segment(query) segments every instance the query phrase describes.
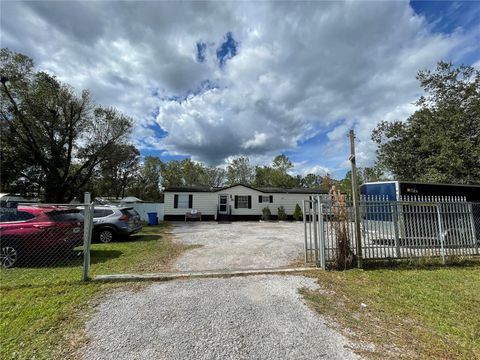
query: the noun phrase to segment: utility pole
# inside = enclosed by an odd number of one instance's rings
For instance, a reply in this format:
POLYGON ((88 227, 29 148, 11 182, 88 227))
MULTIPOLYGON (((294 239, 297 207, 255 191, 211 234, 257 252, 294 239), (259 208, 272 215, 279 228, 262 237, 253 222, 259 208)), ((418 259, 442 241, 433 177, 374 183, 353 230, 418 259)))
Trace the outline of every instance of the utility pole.
POLYGON ((359 197, 357 175, 356 163, 355 152, 355 136, 353 128, 349 133, 350 141, 350 145, 351 151, 349 159, 351 163, 351 177, 352 193, 354 213, 355 235, 356 244, 357 262, 358 268, 362 268, 362 250, 361 239, 360 218, 359 197))

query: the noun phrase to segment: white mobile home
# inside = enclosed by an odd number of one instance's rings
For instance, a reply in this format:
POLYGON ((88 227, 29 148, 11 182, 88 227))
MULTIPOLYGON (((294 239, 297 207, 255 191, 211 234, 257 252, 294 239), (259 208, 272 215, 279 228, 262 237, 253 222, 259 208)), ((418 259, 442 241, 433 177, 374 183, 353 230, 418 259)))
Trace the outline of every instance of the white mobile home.
POLYGON ((185 220, 185 214, 195 210, 202 214, 202 219, 207 220, 229 219, 234 220, 259 220, 262 214, 262 209, 268 206, 272 214, 272 218, 276 218, 278 207, 283 206, 289 218, 291 218, 297 203, 302 208, 302 202, 314 196, 320 195, 327 196, 327 191, 316 189, 294 189, 272 188, 261 188, 239 185, 221 188, 187 187, 171 187, 164 190, 165 220, 185 220))

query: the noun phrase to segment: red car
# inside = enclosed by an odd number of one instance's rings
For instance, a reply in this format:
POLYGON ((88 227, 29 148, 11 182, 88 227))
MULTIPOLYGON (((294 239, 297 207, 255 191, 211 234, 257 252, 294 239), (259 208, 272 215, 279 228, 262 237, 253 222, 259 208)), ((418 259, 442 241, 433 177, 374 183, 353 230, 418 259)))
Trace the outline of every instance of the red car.
POLYGON ((82 244, 83 240, 83 216, 78 209, 53 206, 36 206, 20 206, 16 209, 4 209, 0 214, 0 268, 7 268, 13 267, 20 259, 29 258, 40 258, 46 254, 56 252, 60 255, 73 248, 82 244))

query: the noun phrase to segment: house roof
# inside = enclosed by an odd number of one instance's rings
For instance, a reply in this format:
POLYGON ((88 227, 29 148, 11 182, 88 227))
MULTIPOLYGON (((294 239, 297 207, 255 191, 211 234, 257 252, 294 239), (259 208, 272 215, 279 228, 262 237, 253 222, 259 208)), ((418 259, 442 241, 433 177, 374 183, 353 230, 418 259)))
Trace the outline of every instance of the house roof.
POLYGON ((182 187, 169 187, 164 190, 164 192, 214 192, 214 189, 212 188, 201 186, 186 186, 182 187))
POLYGON ((183 187, 170 187, 165 189, 164 192, 216 192, 224 190, 238 186, 242 186, 259 192, 266 193, 279 193, 314 194, 328 194, 328 190, 319 189, 299 188, 288 188, 266 187, 254 187, 246 185, 240 184, 236 184, 228 187, 212 188, 199 186, 183 187))
POLYGON ((134 196, 128 196, 120 200, 120 202, 129 203, 143 202, 144 201, 134 196))
POLYGON ((267 187, 263 187, 261 188, 257 188, 257 190, 266 193, 288 193, 309 194, 327 194, 330 192, 327 190, 321 189, 299 188, 281 188, 267 187))

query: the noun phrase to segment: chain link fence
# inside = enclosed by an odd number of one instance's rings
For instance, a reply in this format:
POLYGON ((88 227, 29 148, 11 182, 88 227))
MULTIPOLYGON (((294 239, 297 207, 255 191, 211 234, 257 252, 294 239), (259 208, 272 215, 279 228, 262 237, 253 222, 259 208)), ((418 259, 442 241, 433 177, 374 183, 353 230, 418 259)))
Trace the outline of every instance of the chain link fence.
POLYGON ((78 279, 83 278, 85 281, 88 275, 89 253, 89 244, 91 240, 91 224, 93 205, 74 204, 12 203, 3 201, 0 211, 0 267, 2 272, 8 271, 12 269, 26 269, 71 268, 78 273, 78 279))

